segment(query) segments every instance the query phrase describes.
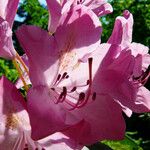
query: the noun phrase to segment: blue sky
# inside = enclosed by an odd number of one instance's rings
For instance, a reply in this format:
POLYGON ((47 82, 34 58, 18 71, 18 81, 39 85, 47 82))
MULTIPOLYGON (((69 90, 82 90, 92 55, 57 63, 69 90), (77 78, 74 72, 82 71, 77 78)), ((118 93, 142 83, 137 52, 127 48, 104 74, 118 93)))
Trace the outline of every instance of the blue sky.
POLYGON ((46 5, 46 0, 38 0, 41 4, 46 5))
MULTIPOLYGON (((21 23, 24 19, 25 18, 20 18, 17 14, 15 17, 16 22, 17 21, 21 21, 21 23)), ((46 5, 46 0, 38 0, 41 5, 46 5)), ((20 0, 20 3, 24 2, 22 1, 24 0, 20 0)))

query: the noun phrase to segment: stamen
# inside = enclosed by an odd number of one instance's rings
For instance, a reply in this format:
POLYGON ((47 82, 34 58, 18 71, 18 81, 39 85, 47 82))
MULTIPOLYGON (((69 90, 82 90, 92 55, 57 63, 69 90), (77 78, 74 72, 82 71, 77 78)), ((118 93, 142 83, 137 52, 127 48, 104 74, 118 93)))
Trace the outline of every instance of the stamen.
POLYGON ((92 66, 93 58, 89 58, 88 60, 89 66, 89 81, 91 85, 92 82, 92 66))
POLYGON ((87 85, 89 85, 90 81, 88 79, 87 81, 87 85))
MULTIPOLYGON (((93 58, 89 58, 88 60, 89 68, 89 80, 87 80, 87 85, 89 85, 89 88, 88 89, 86 98, 81 105, 78 105, 77 108, 80 108, 84 106, 88 101, 91 94, 92 78, 92 66, 93 58)), ((95 97, 95 94, 94 95, 95 97)))
POLYGON ((61 78, 61 74, 58 74, 57 78, 54 84, 54 85, 59 82, 60 78, 61 78))
POLYGON ((67 88, 65 87, 63 87, 63 90, 60 94, 58 99, 56 103, 57 104, 61 102, 65 101, 65 100, 67 93, 67 88))
POLYGON ((27 73, 29 76, 29 71, 26 65, 22 59, 17 52, 16 57, 18 60, 20 62, 27 73))
POLYGON ((63 75, 59 74, 57 78, 57 79, 53 85, 58 85, 63 79, 68 78, 69 78, 69 74, 68 76, 66 71, 65 73, 64 71, 63 75))
POLYGON ((79 99, 77 100, 82 101, 85 99, 85 93, 81 92, 79 95, 79 99))
POLYGON ((61 74, 59 74, 56 81, 59 81, 61 76, 61 74))
POLYGON ((150 76, 150 65, 147 70, 144 72, 143 72, 141 76, 137 77, 134 77, 133 75, 133 81, 138 84, 138 83, 142 83, 140 84, 145 85, 148 80, 150 76))
POLYGON ((92 97, 93 102, 96 98, 96 92, 94 92, 92 96, 92 97))
POLYGON ((51 88, 51 90, 55 91, 55 88, 51 88))
POLYGON ((59 103, 62 98, 63 98, 64 94, 62 91, 61 94, 59 96, 57 103, 59 103))
POLYGON ((66 77, 67 73, 68 72, 64 72, 63 76, 62 74, 62 79, 64 79, 66 77))
POLYGON ((79 0, 78 2, 77 0, 77 4, 80 4, 79 0))
POLYGON ((28 150, 28 144, 26 142, 24 150, 28 150))
POLYGON ((61 74, 58 74, 57 78, 54 84, 54 85, 60 80, 61 76, 61 74))
POLYGON ((77 88, 75 87, 74 86, 70 92, 72 92, 76 91, 77 88))
POLYGON ((63 87, 63 90, 64 96, 67 92, 67 88, 65 87, 63 87))
POLYGON ((66 75, 66 79, 69 78, 69 75, 66 75))
MULTIPOLYGON (((74 87, 68 91, 66 87, 63 87, 60 93, 60 90, 56 91, 57 88, 51 88, 51 90, 55 92, 58 96, 54 97, 56 98, 56 102, 55 102, 56 104, 64 102, 71 106, 72 107, 68 110, 73 110, 77 108, 83 107, 88 102, 90 95, 93 101, 96 99, 96 92, 92 93, 92 68, 93 58, 89 58, 88 60, 89 72, 89 79, 87 80, 86 81, 85 85, 78 85, 74 87), (80 88, 82 87, 86 87, 87 85, 88 91, 87 90, 86 95, 84 92, 78 93, 77 88, 80 87, 80 88), (66 96, 70 97, 76 100, 75 104, 73 101, 66 99, 66 96), (75 97, 71 94, 74 92, 76 92, 78 96, 79 97, 75 97)), ((57 82, 56 82, 55 86, 59 84, 63 79, 69 78, 69 74, 68 76, 67 72, 65 72, 61 75, 59 74, 57 78, 57 82)))
POLYGON ((141 79, 141 83, 144 84, 146 84, 147 81, 150 76, 150 65, 148 68, 144 73, 141 79))
POLYGON ((25 90, 28 91, 29 87, 28 87, 24 78, 22 74, 22 72, 16 60, 14 59, 13 58, 13 63, 18 72, 19 76, 22 81, 24 85, 25 90))

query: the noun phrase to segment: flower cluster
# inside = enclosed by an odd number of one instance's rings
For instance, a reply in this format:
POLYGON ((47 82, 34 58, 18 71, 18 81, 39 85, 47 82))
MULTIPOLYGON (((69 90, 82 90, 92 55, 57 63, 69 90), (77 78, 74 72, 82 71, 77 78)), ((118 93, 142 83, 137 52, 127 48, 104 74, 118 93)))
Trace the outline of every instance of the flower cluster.
POLYGON ((128 10, 123 11, 123 16, 117 17, 115 23, 113 31, 106 44, 101 42, 102 27, 98 17, 111 13, 113 10, 111 5, 104 0, 47 0, 47 4, 49 12, 48 30, 46 31, 36 26, 30 25, 22 25, 16 32, 17 37, 25 53, 21 58, 13 47, 12 34, 12 26, 19 0, 0 0, 0 56, 4 58, 12 60, 20 76, 16 84, 10 83, 5 77, 1 77, 0 82, 0 150, 24 150, 28 149, 33 150, 77 150, 86 149, 85 145, 89 145, 101 140, 108 139, 119 140, 124 138, 125 130, 125 122, 121 112, 124 112, 129 118, 133 112, 139 113, 146 112, 150 112, 150 91, 143 86, 147 81, 150 74, 148 68, 150 61, 150 57, 147 47, 139 43, 132 42, 133 16, 128 10), (22 96, 18 89, 24 87, 26 91, 25 97, 22 96))

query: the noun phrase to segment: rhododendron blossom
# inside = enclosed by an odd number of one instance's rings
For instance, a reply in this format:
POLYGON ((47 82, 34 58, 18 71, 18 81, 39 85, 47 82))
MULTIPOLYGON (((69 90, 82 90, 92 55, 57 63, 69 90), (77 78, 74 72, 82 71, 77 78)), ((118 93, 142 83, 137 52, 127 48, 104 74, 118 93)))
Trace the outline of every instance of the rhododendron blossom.
POLYGON ((111 13, 113 10, 111 5, 104 0, 59 0, 46 0, 47 2, 49 13, 50 13, 49 18, 49 25, 48 29, 50 33, 54 33, 59 25, 60 19, 64 14, 65 13, 69 12, 72 7, 76 5, 81 5, 82 8, 82 4, 85 8, 85 6, 89 9, 93 10, 93 11, 96 15, 100 17, 101 16, 111 13))
POLYGON ((137 113, 150 112, 150 91, 144 87, 150 75, 149 69, 150 61, 149 48, 139 43, 132 42, 133 18, 132 14, 127 10, 123 11, 123 16, 116 17, 114 28, 110 37, 106 43, 101 43, 102 26, 99 17, 107 14, 113 11, 112 6, 105 0, 46 0, 49 13, 48 31, 44 30, 39 27, 32 25, 23 25, 15 32, 19 42, 25 53, 22 57, 15 51, 12 39, 12 27, 19 0, 0 0, 0 57, 12 60, 18 72, 19 78, 14 84, 7 80, 4 76, 0 78, 0 149, 5 150, 84 150, 89 149, 83 145, 90 145, 102 140, 120 140, 124 138, 126 125, 122 113, 123 111, 129 118, 133 112, 137 113))
MULTIPOLYGON (((143 86, 146 82, 147 81, 150 74, 149 73, 148 67, 150 64, 150 56, 148 53, 148 47, 145 46, 139 43, 131 43, 132 39, 133 18, 132 14, 129 11, 125 10, 123 14, 123 17, 120 16, 116 18, 115 24, 112 35, 111 36, 108 41, 108 43, 113 44, 119 45, 121 49, 121 51, 126 51, 126 53, 131 53, 132 56, 134 60, 134 64, 126 79, 126 84, 127 82, 130 86, 130 92, 126 91, 126 89, 124 89, 124 93, 128 93, 130 97, 131 101, 130 101, 126 98, 125 100, 125 94, 122 95, 122 99, 119 95, 120 92, 116 91, 116 95, 121 103, 121 104, 135 112, 145 112, 150 111, 150 102, 149 100, 150 92, 143 86)), ((116 67, 115 65, 114 68, 118 68, 116 63, 116 67)))
MULTIPOLYGON (((22 26, 17 32, 17 36, 29 59, 29 68, 32 87, 28 93, 28 107, 32 130, 32 137, 35 139, 39 139, 59 131, 72 138, 78 143, 87 144, 91 144, 99 140, 106 139, 122 139, 124 135, 125 127, 124 121, 122 115, 122 109, 128 116, 131 115, 131 110, 135 111, 137 105, 135 97, 136 90, 129 79, 129 77, 135 68, 136 60, 129 50, 127 50, 119 43, 111 42, 111 37, 108 43, 99 45, 99 41, 97 37, 99 22, 93 12, 81 5, 73 5, 72 8, 62 15, 58 26, 55 33, 51 35, 37 27, 31 26, 22 26), (92 30, 92 34, 87 34, 92 30), (43 120, 39 125, 39 120, 43 120), (117 81, 113 83, 115 78, 117 81), (109 133, 104 131, 109 130, 109 133), (131 89, 128 92, 127 89, 131 89)), ((149 111, 149 105, 144 105, 148 102, 147 101, 139 100, 139 112, 145 112, 149 111)), ((127 35, 131 35, 129 27, 126 34, 123 29, 118 32, 118 36, 121 31, 127 35)), ((112 41, 121 39, 113 37, 112 41)), ((126 39, 121 38, 126 42, 123 43, 127 43, 126 39)))
POLYGON ((82 149, 83 146, 79 145, 69 138, 63 134, 61 133, 56 133, 52 135, 40 140, 41 141, 33 141, 30 136, 31 132, 31 129, 28 114, 26 110, 26 104, 23 98, 12 83, 11 83, 4 77, 3 76, 0 80, 0 90, 1 88, 0 95, 0 124, 0 129, 1 133, 0 138, 0 144, 1 150, 22 150, 26 149, 31 150, 35 149, 42 150, 57 150, 61 148, 61 150, 81 150, 86 149, 86 147, 82 149), (7 91, 9 88, 9 92, 7 91))
POLYGON ((16 51, 14 50, 12 38, 12 30, 11 30, 15 15, 17 10, 17 5, 18 7, 19 0, 1 0, 0 3, 0 57, 7 58, 7 59, 11 59, 16 55, 16 51))

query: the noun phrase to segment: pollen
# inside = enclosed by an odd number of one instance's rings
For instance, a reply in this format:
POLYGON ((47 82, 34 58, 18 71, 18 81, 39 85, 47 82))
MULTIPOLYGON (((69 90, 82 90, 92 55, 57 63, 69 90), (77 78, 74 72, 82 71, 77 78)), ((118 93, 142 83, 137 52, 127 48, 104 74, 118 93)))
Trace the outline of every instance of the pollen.
POLYGON ((75 51, 74 50, 76 43, 76 37, 75 33, 73 33, 67 36, 65 41, 64 46, 60 52, 59 56, 60 55, 59 61, 60 59, 60 71, 67 72, 67 70, 73 70, 79 66, 79 63, 77 55, 75 51))
POLYGON ((80 65, 78 63, 77 54, 73 51, 69 51, 71 52, 66 52, 62 53, 61 57, 60 58, 60 70, 63 71, 61 70, 66 71, 69 69, 69 70, 73 70, 80 65))
POLYGON ((8 115, 7 113, 6 122, 6 128, 14 130, 15 129, 18 127, 19 121, 18 117, 14 114, 13 113, 9 113, 8 115))

